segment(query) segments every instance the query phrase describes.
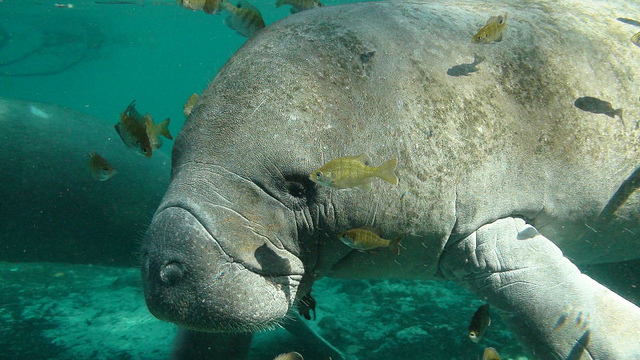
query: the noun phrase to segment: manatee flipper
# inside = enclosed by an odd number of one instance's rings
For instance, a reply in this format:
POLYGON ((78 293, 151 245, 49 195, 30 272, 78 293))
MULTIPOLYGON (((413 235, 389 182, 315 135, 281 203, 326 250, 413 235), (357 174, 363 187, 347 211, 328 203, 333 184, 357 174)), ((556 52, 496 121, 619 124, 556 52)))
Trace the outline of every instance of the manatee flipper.
POLYGON ((171 359, 180 360, 222 359, 227 360, 246 360, 248 355, 251 341, 253 337, 253 333, 207 333, 184 329, 180 328, 175 341, 171 359))
POLYGON ((333 360, 344 360, 345 356, 325 339, 308 326, 308 322, 294 310, 283 324, 283 327, 303 343, 305 351, 300 351, 305 357, 314 358, 316 357, 324 359, 329 358, 333 360), (318 355, 314 357, 313 354, 318 355))
POLYGON ((519 240, 518 235, 525 231, 533 234, 523 219, 505 218, 483 226, 465 238, 447 247, 442 258, 440 270, 446 279, 456 281, 498 309, 502 318, 523 343, 529 346, 537 358, 588 359, 640 359, 640 308, 629 302, 579 271, 577 267, 563 255, 559 248, 541 234, 519 240))

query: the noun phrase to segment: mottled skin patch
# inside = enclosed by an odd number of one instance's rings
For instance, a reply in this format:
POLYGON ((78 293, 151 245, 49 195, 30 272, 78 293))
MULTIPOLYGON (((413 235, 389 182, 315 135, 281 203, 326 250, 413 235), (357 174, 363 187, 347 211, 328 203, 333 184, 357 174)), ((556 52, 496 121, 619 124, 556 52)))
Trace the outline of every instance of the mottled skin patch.
MULTIPOLYGON (((638 198, 633 194, 617 212, 630 218, 615 218, 618 226, 602 237, 591 238, 592 224, 620 185, 640 163, 639 130, 622 128, 618 121, 577 110, 572 101, 586 93, 617 99, 624 108, 638 100, 625 91, 638 77, 639 58, 611 42, 597 40, 604 36, 597 27, 559 21, 577 10, 555 2, 529 8, 515 1, 501 4, 511 20, 502 42, 479 48, 468 41, 487 12, 474 4, 400 3, 375 3, 318 9, 292 16, 266 29, 248 43, 225 65, 203 94, 196 114, 191 116, 175 143, 172 184, 150 229, 144 248, 151 263, 146 269, 151 277, 166 257, 163 246, 198 272, 228 273, 205 290, 196 275, 179 288, 148 280, 148 307, 187 327, 193 322, 203 329, 258 328, 273 326, 319 277, 328 276, 357 278, 378 277, 472 279, 491 282, 483 296, 498 297, 502 294, 501 277, 472 276, 474 271, 489 276, 526 264, 523 291, 536 292, 526 283, 547 280, 544 270, 571 282, 577 270, 562 253, 577 263, 619 261, 640 257, 636 234, 640 232, 638 198), (367 153, 375 164, 397 157, 398 187, 378 182, 369 193, 318 188, 307 180, 310 173, 331 159, 367 153), (344 246, 335 238, 341 231, 371 225, 385 234, 404 234, 401 255, 379 254, 375 259, 344 246), (469 77, 450 77, 446 70, 478 53, 486 59, 481 69, 469 77), (525 222, 541 233, 534 238, 540 253, 527 253, 527 244, 515 240, 525 222), (175 225, 171 206, 187 208, 204 226, 189 217, 189 226, 175 225), (216 221, 228 211, 252 224, 248 227, 226 226, 216 221), (172 302, 184 298, 204 299, 205 305, 191 309, 172 302), (208 252, 194 258, 187 248, 203 245, 208 252), (602 59, 613 55, 620 59, 614 66, 602 59), (581 51, 567 51, 575 41, 581 51), (361 54, 376 53, 364 63, 361 54), (182 242, 180 247, 170 248, 174 241, 182 242), (272 226, 259 227, 264 220, 272 226)), ((516 295, 497 300, 502 307, 522 305, 532 317, 540 306, 516 295)), ((572 289, 576 294, 600 287, 586 280, 572 289)), ((554 292, 548 305, 555 308, 565 298, 554 292)), ((544 329, 537 344, 549 347, 544 329)))

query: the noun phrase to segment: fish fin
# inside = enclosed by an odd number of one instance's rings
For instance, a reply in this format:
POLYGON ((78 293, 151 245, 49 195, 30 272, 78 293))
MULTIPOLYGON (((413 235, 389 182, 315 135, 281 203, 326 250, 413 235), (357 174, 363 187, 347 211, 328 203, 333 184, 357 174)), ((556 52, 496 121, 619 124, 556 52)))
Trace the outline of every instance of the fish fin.
POLYGON ((394 158, 390 160, 376 168, 376 176, 392 184, 397 185, 398 183, 398 179, 394 172, 397 164, 397 159, 394 158))
POLYGON ((239 0, 236 7, 245 9, 250 10, 259 14, 261 14, 258 8, 251 4, 246 0, 239 0))
POLYGON ((289 11, 290 11, 290 14, 296 14, 298 11, 293 7, 291 7, 289 11))
MULTIPOLYGON (((234 10, 238 8, 229 1, 223 1, 221 4, 222 9, 231 12, 232 14, 234 10)), ((226 26, 226 23, 225 24, 226 26)))
POLYGON ((167 118, 166 120, 161 123, 156 125, 157 134, 163 136, 168 139, 173 140, 173 138, 170 132, 168 127, 170 122, 170 118, 167 118))
POLYGON ((503 16, 499 17, 500 24, 502 24, 506 23, 507 18, 507 14, 506 12, 503 16))
POLYGON ((221 5, 222 1, 218 2, 217 0, 206 0, 204 4, 203 11, 208 14, 213 14, 221 10, 221 5))
POLYGON ((371 190, 371 184, 368 180, 367 182, 361 185, 354 187, 365 192, 370 192, 371 190))
POLYGON ((114 127, 116 131, 120 137, 123 142, 128 146, 128 145, 125 139, 121 130, 121 123, 118 123, 114 125, 114 127))
POLYGON ((283 0, 277 0, 275 4, 275 6, 276 8, 281 6, 284 5, 285 5, 285 1, 283 0))
POLYGON ((372 165, 371 164, 371 160, 369 156, 365 153, 363 153, 355 157, 353 157, 353 159, 359 161, 368 166, 372 165))
POLYGON ((498 37, 495 41, 496 42, 501 42, 503 39, 503 35, 501 31, 498 37))
POLYGON ((154 128, 155 124, 154 125, 153 120, 150 115, 151 114, 146 114, 138 121, 140 122, 148 128, 154 128))
POLYGON ((622 124, 624 130, 625 129, 626 131, 626 124, 623 117, 623 109, 621 108, 614 110, 614 115, 616 115, 620 117, 620 120, 622 124))
POLYGON ((474 60, 472 64, 473 65, 475 66, 480 64, 481 63, 486 59, 484 56, 476 54, 474 54, 474 60))
POLYGON ((490 17, 486 24, 487 25, 494 23, 500 23, 500 16, 493 16, 491 17, 490 17))
POLYGON ((402 235, 400 235, 390 241, 389 246, 390 250, 396 255, 399 255, 400 253, 400 249, 399 245, 401 240, 402 240, 402 235))

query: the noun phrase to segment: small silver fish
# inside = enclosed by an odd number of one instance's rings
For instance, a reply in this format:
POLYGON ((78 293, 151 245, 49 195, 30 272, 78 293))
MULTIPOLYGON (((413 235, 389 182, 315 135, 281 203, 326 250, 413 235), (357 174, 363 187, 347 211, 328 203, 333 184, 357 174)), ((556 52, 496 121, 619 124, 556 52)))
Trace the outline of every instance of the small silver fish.
POLYGON ((492 347, 487 347, 484 351, 483 355, 482 360, 501 360, 501 358, 496 349, 492 347))
POLYGON ((317 0, 278 0, 274 6, 279 7, 283 5, 291 5, 290 13, 292 14, 306 10, 312 9, 320 7, 324 5, 317 0))
POLYGON ((392 159, 377 167, 373 167, 366 165, 371 162, 367 154, 362 154, 358 156, 337 158, 330 161, 310 174, 310 180, 320 185, 331 188, 337 189, 358 188, 364 191, 369 191, 371 181, 377 177, 397 186, 398 179, 394 172, 397 163, 397 159, 392 159))
POLYGON ((222 9, 222 4, 223 0, 178 0, 177 3, 182 7, 191 10, 202 10, 208 14, 214 14, 220 12, 222 9))
POLYGON ((340 233, 338 236, 341 241, 350 247, 360 251, 369 251, 381 247, 388 247, 394 254, 399 255, 399 244, 403 236, 398 236, 392 240, 384 239, 372 230, 366 227, 362 227, 360 228, 353 229, 340 233))
POLYGON ((300 354, 296 352, 289 352, 291 353, 282 354, 278 355, 274 360, 304 360, 304 359, 301 354, 300 354))
POLYGON ((89 155, 90 157, 88 163, 89 170, 94 179, 101 181, 105 181, 109 179, 114 176, 117 172, 113 166, 103 157, 97 153, 92 151, 89 155))
POLYGON ((479 307, 474 314, 468 328, 469 332, 469 337, 474 343, 478 343, 484 336, 486 332, 488 327, 491 323, 490 312, 490 306, 488 303, 479 307))
POLYGON ((506 26, 507 14, 502 15, 504 16, 493 16, 487 21, 486 25, 477 32, 472 38, 472 43, 479 44, 488 44, 492 42, 498 42, 502 41, 503 36, 502 34, 506 26))
POLYGON ((150 115, 146 114, 143 118, 145 125, 146 130, 150 143, 152 149, 155 150, 162 146, 162 141, 159 136, 161 135, 168 139, 173 140, 168 127, 171 119, 167 118, 164 122, 158 124, 154 124, 152 119, 150 115))
POLYGON ((187 117, 188 117, 197 103, 199 99, 199 95, 197 93, 193 93, 188 99, 183 106, 183 112, 186 118, 187 117))
POLYGON ((639 47, 640 47, 640 32, 636 32, 630 39, 633 44, 639 47))
POLYGON ((115 129, 127 147, 135 150, 139 154, 148 157, 152 157, 152 149, 145 125, 135 107, 135 99, 120 116, 120 122, 114 125, 115 129))
POLYGON ((223 21, 225 25, 234 30, 241 35, 248 38, 254 36, 257 32, 265 27, 265 24, 262 15, 258 9, 245 0, 240 0, 237 6, 235 6, 228 1, 222 2, 223 9, 227 10, 230 14, 223 21))

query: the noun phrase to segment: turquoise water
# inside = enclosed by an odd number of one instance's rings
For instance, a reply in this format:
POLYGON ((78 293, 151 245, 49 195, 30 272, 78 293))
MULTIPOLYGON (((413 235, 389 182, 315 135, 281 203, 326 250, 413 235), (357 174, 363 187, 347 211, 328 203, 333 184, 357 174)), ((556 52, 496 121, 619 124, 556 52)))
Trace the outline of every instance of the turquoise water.
MULTIPOLYGON (((183 105, 191 93, 201 93, 228 59, 247 40, 222 24, 223 15, 210 15, 181 8, 174 1, 0 0, 0 98, 53 105, 26 105, 26 114, 34 118, 59 119, 74 128, 75 121, 91 122, 112 134, 104 142, 122 147, 112 127, 130 102, 136 99, 140 112, 150 112, 156 120, 171 118, 170 131, 176 136, 184 124, 183 105)), ((100 246, 80 237, 76 239, 29 239, 26 233, 2 233, 0 262, 0 334, 0 359, 46 358, 51 359, 159 359, 168 357, 175 327, 151 317, 146 310, 136 267, 136 240, 148 224, 168 179, 154 176, 144 188, 133 188, 123 173, 100 188, 88 188, 79 196, 67 198, 69 208, 76 202, 91 203, 84 212, 95 210, 108 199, 129 196, 123 189, 136 193, 155 188, 140 217, 128 229, 127 241, 100 238, 100 246), (90 264, 107 265, 111 268, 94 267, 90 264)), ((326 279, 319 282, 314 289, 318 303, 318 320, 310 325, 339 348, 354 358, 367 359, 478 359, 486 345, 501 349, 504 358, 526 359, 529 355, 496 316, 486 341, 478 346, 466 338, 466 329, 472 312, 483 303, 454 284, 405 281, 374 281, 362 282, 326 279)), ((271 359, 280 352, 301 349, 296 340, 281 332, 273 335, 261 334, 251 352, 251 359, 271 359)), ((85 172, 70 173, 41 168, 47 164, 33 167, 43 188, 31 188, 31 195, 68 192, 75 177, 85 172)), ((114 227, 131 217, 131 205, 119 205, 89 228, 114 227)), ((254 0, 268 25, 290 14, 287 7, 275 8, 272 1, 254 0)), ((73 229, 86 226, 86 220, 63 215, 38 233, 40 237, 51 227, 73 229)), ((166 139, 159 155, 153 158, 155 169, 169 175, 168 158, 173 142, 166 139)), ((594 268, 593 275, 606 282, 610 277, 631 277, 629 268, 594 268)), ((6 171, 0 175, 0 183, 6 184, 18 178, 34 180, 28 169, 20 175, 6 171)), ((61 134, 62 124, 42 137, 73 141, 73 137, 61 134)), ((620 287, 619 292, 638 303, 637 288, 620 287)), ((39 222, 8 224, 12 228, 45 227, 39 222)), ((0 217, 7 220, 15 209, 5 207, 0 213, 0 217)), ((54 147, 45 147, 27 156, 33 159, 39 153, 53 151, 54 147)), ((337 5, 346 1, 322 1, 326 5, 337 5)), ((31 205, 34 212, 41 212, 40 205, 31 205)), ((61 206, 48 211, 70 211, 61 206)), ((132 163, 146 160, 133 156, 132 163)), ((92 149, 88 146, 80 149, 84 153, 92 149)), ((3 104, 0 113, 7 112, 3 104)))

